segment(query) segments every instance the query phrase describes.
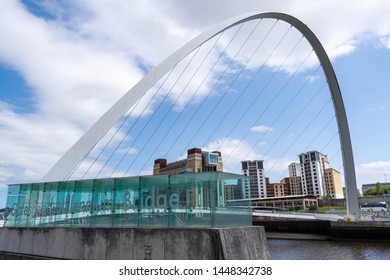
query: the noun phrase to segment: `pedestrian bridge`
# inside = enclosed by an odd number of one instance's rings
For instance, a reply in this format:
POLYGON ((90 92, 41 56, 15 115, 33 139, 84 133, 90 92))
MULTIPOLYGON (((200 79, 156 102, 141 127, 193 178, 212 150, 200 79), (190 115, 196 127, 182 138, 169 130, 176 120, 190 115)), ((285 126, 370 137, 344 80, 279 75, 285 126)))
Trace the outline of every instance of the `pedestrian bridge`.
POLYGON ((278 212, 262 210, 256 210, 253 212, 253 216, 254 220, 258 217, 269 217, 276 218, 291 219, 312 220, 318 220, 337 221, 341 220, 346 217, 346 215, 336 214, 311 213, 293 212, 278 212))
MULTIPOLYGON (((190 147, 198 147, 221 152, 224 156, 224 171, 239 173, 242 160, 261 158, 267 162, 267 176, 283 179, 290 161, 303 151, 318 150, 327 154, 336 170, 343 170, 347 200, 347 211, 350 216, 358 217, 357 188, 351 141, 345 109, 335 72, 322 44, 306 24, 288 14, 251 12, 227 20, 209 29, 186 44, 151 70, 110 108, 53 166, 43 178, 41 182, 61 181, 150 175, 154 158, 181 158, 190 147)), ((327 195, 327 190, 323 189, 320 183, 321 178, 314 178, 312 184, 296 188, 295 194, 327 195)), ((258 190, 264 197, 266 190, 258 190)))

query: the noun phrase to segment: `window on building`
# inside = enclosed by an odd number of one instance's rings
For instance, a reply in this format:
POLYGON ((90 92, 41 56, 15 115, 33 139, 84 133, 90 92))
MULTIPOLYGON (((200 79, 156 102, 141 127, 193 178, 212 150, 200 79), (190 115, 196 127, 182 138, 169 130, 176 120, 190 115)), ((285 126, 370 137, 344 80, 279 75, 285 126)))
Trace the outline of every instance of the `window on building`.
POLYGON ((209 156, 209 163, 214 165, 218 165, 218 158, 219 158, 218 154, 214 154, 210 153, 209 156))

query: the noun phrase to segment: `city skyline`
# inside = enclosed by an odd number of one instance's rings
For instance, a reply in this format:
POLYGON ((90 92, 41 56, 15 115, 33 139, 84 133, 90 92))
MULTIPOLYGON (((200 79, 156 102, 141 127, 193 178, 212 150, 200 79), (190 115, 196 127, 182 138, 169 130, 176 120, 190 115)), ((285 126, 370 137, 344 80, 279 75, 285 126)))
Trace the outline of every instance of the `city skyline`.
MULTIPOLYGON (((164 5, 148 1, 138 2, 121 12, 121 5, 126 7, 126 2, 107 7, 105 3, 68 3, 23 1, 2 3, 0 20, 4 29, 0 30, 5 42, 0 48, 0 206, 5 204, 6 184, 39 180, 55 162, 111 104, 169 54, 204 30, 231 16, 250 11, 276 11, 289 13, 306 23, 316 34, 323 44, 331 59, 341 87, 350 127, 359 189, 362 184, 385 180, 386 176, 390 178, 390 154, 386 140, 390 133, 386 128, 386 117, 390 112, 390 98, 386 95, 390 88, 387 78, 390 70, 385 61, 390 61, 390 25, 385 23, 390 7, 387 1, 362 1, 344 4, 339 1, 320 1, 321 5, 303 1, 288 1, 287 5, 279 1, 263 4, 252 1, 233 2, 227 1, 219 13, 213 14, 222 1, 191 3, 170 0, 164 5), (117 20, 114 24, 107 21, 113 14, 117 20), (107 18, 106 9, 111 14, 107 18), (347 14, 349 22, 344 22, 347 14), (352 8, 355 14, 348 13, 352 8), (135 16, 131 21, 128 15, 135 16), (159 43, 158 51, 154 46, 159 43), (168 43, 162 38, 169 38, 168 43), (71 108, 70 112, 63 108, 71 108)), ((274 128, 264 124, 253 128, 254 132, 270 131, 274 128)), ((238 164, 242 159, 235 158, 238 164)), ((211 142, 208 149, 213 150, 211 142)))

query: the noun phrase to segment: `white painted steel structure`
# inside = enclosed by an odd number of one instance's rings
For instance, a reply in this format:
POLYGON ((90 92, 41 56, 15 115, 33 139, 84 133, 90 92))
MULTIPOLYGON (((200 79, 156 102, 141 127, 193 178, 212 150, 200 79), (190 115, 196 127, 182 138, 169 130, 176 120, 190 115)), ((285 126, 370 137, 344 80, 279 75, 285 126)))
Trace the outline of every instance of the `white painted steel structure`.
POLYGON ((113 126, 119 118, 123 115, 157 82, 179 62, 198 47, 215 36, 228 29, 236 25, 253 20, 266 18, 280 20, 289 23, 302 33, 313 48, 324 70, 328 83, 332 98, 338 126, 344 168, 348 215, 357 218, 359 217, 359 213, 354 162, 349 130, 344 106, 339 85, 330 61, 322 45, 316 36, 306 25, 296 18, 286 14, 272 12, 268 13, 261 13, 253 12, 231 18, 217 25, 198 36, 179 49, 152 70, 140 81, 121 98, 64 154, 64 155, 50 170, 42 179, 42 181, 59 181, 64 180, 97 143, 113 126))

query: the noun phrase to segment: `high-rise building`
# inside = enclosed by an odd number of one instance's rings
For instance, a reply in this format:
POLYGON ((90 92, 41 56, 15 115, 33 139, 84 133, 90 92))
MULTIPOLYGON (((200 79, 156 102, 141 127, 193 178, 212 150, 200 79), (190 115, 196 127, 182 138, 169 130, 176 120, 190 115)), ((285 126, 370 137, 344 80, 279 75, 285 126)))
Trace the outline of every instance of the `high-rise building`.
POLYGON ((302 189, 302 185, 301 178, 302 180, 301 171, 301 167, 299 163, 293 163, 288 166, 289 170, 289 174, 291 190, 291 195, 301 195, 303 194, 302 189))
POLYGON ((342 187, 341 178, 340 172, 332 168, 328 168, 325 170, 326 176, 326 195, 330 196, 332 198, 344 198, 342 187))
POLYGON ((265 177, 266 189, 267 198, 272 197, 274 196, 274 192, 273 188, 271 188, 270 178, 269 177, 265 177))
POLYGON ((225 190, 225 200, 227 201, 241 199, 249 199, 250 197, 250 195, 249 186, 246 186, 247 190, 248 189, 245 194, 245 180, 244 183, 243 181, 241 187, 237 187, 237 182, 233 181, 226 181, 224 182, 225 190))
POLYGON ((283 189, 283 191, 285 196, 290 196, 292 195, 291 186, 290 178, 286 177, 284 178, 280 181, 280 184, 284 185, 283 186, 284 191, 283 189))
POLYGON ((310 152, 303 153, 299 155, 300 164, 302 180, 302 191, 304 195, 314 195, 318 197, 322 197, 327 195, 326 190, 326 169, 329 168, 328 156, 316 151, 308 151, 310 152))
POLYGON ((246 161, 241 161, 242 165, 242 174, 250 177, 250 197, 253 198, 263 198, 267 197, 267 192, 265 178, 263 162, 263 160, 248 160, 246 161))
POLYGON ((290 178, 285 178, 281 180, 280 183, 273 183, 268 185, 267 188, 267 196, 270 197, 281 197, 288 196, 292 195, 291 192, 290 178))

